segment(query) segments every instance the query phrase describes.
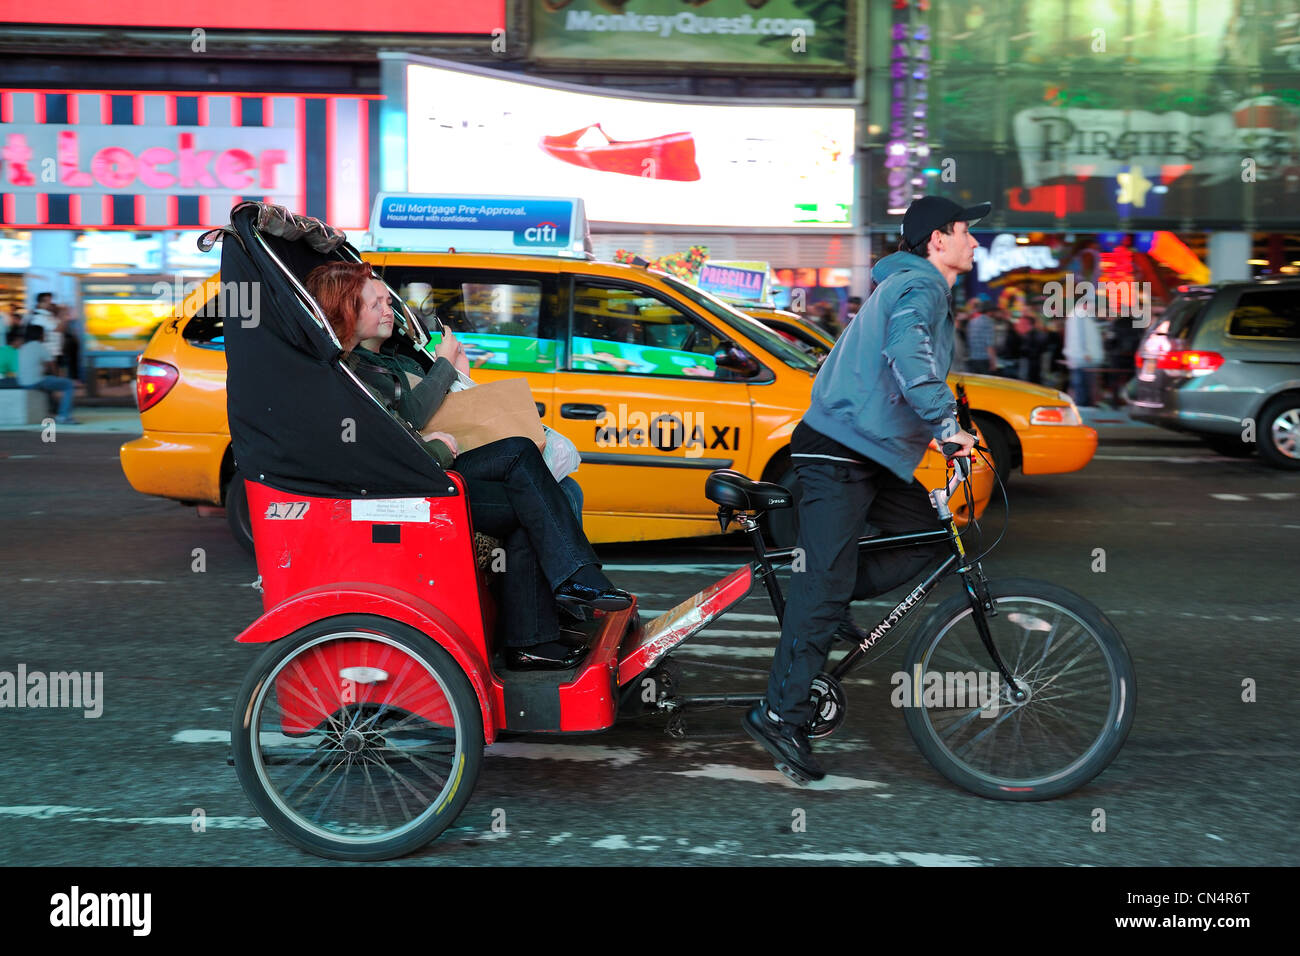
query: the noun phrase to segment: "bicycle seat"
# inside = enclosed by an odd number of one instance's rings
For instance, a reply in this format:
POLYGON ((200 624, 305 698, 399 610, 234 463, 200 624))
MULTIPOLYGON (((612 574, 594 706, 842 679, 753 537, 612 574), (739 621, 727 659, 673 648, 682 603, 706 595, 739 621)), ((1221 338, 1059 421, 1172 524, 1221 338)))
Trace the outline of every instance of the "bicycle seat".
POLYGON ((760 511, 792 507, 793 500, 791 492, 783 486, 772 482, 754 481, 734 470, 723 469, 712 471, 706 480, 705 493, 707 498, 717 504, 739 511, 760 511))

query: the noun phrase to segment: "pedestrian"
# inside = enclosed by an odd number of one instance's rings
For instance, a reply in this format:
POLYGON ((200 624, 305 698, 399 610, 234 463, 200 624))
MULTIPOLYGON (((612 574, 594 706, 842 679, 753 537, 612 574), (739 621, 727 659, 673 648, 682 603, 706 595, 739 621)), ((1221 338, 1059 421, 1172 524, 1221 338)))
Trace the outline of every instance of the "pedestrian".
POLYGON ((1022 318, 1021 352, 1022 356, 1022 379, 1033 384, 1042 384, 1043 374, 1043 356, 1048 347, 1048 334, 1041 317, 1026 313, 1022 318))
POLYGON ((23 333, 17 326, 12 326, 6 329, 4 344, 0 345, 0 388, 15 388, 20 387, 17 380, 18 362, 18 348, 22 343, 23 333))
POLYGON ((998 359, 996 347, 996 328, 993 318, 986 310, 983 302, 976 300, 976 309, 966 326, 968 351, 967 366, 971 373, 996 374, 998 366, 998 359))
POLYGON ((24 343, 18 350, 18 387, 42 390, 52 396, 58 394, 60 398, 57 414, 57 422, 61 424, 79 424, 71 415, 76 385, 72 380, 54 375, 54 361, 44 342, 46 331, 39 325, 28 324, 25 331, 24 343))
POLYGON ((47 291, 38 294, 35 304, 28 317, 27 326, 37 325, 43 328, 45 336, 44 343, 57 370, 62 363, 64 334, 66 330, 66 319, 59 314, 60 307, 54 302, 52 293, 47 291))
POLYGON ((851 323, 861 310, 863 302, 863 299, 859 296, 848 296, 847 305, 847 319, 845 326, 851 323))
POLYGON ((1103 351, 1101 331, 1086 302, 1081 302, 1067 315, 1063 349, 1064 357, 1069 370, 1071 396, 1079 408, 1092 408, 1094 402, 1092 386, 1093 370, 1101 365, 1103 360, 1103 351))
POLYGON ((80 340, 77 330, 77 323, 72 314, 71 308, 66 305, 59 305, 56 310, 63 329, 62 342, 62 353, 67 376, 75 381, 80 381, 80 340))
POLYGON ((867 521, 888 534, 938 528, 939 524, 927 492, 912 474, 933 441, 957 442, 961 455, 969 455, 976 439, 958 426, 956 399, 946 383, 953 352, 952 286, 958 275, 971 271, 976 244, 967 227, 989 212, 989 203, 966 209, 942 197, 924 197, 913 202, 904 216, 899 251, 879 261, 872 273, 877 284, 862 313, 863 321, 852 323, 830 353, 814 381, 810 407, 791 437, 791 456, 802 490, 797 547, 804 558, 803 570, 793 575, 766 696, 745 714, 744 729, 774 757, 777 765, 801 781, 823 778, 807 737, 812 679, 820 672, 852 599, 885 593, 921 571, 947 544, 885 550, 859 558, 857 539, 867 521))

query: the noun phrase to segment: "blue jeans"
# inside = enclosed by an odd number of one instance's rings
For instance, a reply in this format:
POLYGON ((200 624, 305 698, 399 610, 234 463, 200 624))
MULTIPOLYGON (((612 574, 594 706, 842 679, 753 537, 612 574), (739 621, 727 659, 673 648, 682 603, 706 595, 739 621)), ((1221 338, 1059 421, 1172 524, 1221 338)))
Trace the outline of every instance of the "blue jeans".
POLYGON ((552 640, 560 633, 554 591, 582 567, 600 564, 575 515, 573 492, 555 481, 535 444, 527 438, 507 438, 457 455, 450 468, 465 479, 471 518, 475 529, 503 540, 506 563, 497 633, 508 647, 525 647, 552 640))
POLYGON ((1077 406, 1089 406, 1093 405, 1091 390, 1092 371, 1085 368, 1071 368, 1069 374, 1071 395, 1077 406))
POLYGON ((52 376, 47 376, 26 387, 52 393, 61 393, 57 417, 60 421, 70 418, 75 394, 76 383, 70 379, 52 376))

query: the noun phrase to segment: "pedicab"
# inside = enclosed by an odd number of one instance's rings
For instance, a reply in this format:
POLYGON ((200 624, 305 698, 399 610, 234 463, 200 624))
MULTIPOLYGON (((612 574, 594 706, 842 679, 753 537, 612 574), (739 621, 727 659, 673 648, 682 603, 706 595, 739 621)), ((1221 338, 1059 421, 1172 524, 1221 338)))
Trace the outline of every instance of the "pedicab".
MULTIPOLYGON (((767 549, 759 526, 763 513, 793 504, 790 490, 728 470, 712 472, 705 485, 724 532, 734 524, 748 535, 756 558, 652 621, 643 621, 636 606, 597 615, 587 626, 589 653, 573 670, 513 672, 502 666, 493 632, 497 613, 489 561, 495 542, 473 531, 463 480, 428 456, 416 431, 382 405, 341 362, 341 344, 303 282, 313 267, 333 259, 361 261, 339 231, 271 205, 245 202, 232 211, 230 226, 205 234, 203 246, 220 239, 229 422, 236 464, 245 477, 264 612, 235 639, 266 646, 237 693, 232 731, 233 762, 246 795, 269 825, 290 842, 321 857, 379 861, 415 851, 452 825, 472 794, 486 747, 504 733, 581 734, 606 730, 640 701, 646 676, 657 682, 648 708, 676 720, 686 707, 749 704, 763 691, 683 695, 669 666, 668 653, 747 597, 761 581, 780 622, 785 604, 774 569, 794 563, 797 549, 767 549)), ((907 673, 943 668, 988 667, 1000 677, 994 700, 906 707, 906 726, 931 764, 955 784, 985 797, 1013 800, 1051 799, 1084 784, 1111 763, 1133 719, 1133 669, 1115 626, 1085 598, 1041 581, 987 581, 978 556, 968 554, 947 503, 965 476, 956 466, 947 485, 931 492, 942 529, 859 540, 861 551, 948 541, 952 552, 858 644, 851 647, 814 682, 812 736, 825 737, 842 725, 846 711, 843 678, 943 580, 956 575, 964 586, 918 628, 907 655, 907 673)), ((428 329, 393 295, 397 347, 427 365, 428 329)))

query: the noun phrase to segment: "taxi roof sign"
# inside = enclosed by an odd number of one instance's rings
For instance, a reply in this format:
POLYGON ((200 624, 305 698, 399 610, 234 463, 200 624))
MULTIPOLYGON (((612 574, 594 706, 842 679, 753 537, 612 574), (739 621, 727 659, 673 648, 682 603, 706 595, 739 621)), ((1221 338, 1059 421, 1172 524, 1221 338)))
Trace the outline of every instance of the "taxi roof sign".
POLYGON ((582 198, 393 193, 379 193, 373 205, 366 245, 376 251, 447 251, 527 254, 587 258, 592 250, 584 202, 582 198))

